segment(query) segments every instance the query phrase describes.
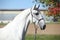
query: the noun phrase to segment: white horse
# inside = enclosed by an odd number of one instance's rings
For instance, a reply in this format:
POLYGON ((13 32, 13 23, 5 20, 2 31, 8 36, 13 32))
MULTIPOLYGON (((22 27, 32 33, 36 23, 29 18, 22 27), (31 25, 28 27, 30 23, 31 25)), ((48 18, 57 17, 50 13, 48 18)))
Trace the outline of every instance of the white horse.
POLYGON ((31 8, 27 9, 23 11, 18 15, 14 18, 15 19, 3 28, 0 28, 0 40, 24 40, 27 29, 30 23, 34 22, 35 24, 39 26, 42 30, 45 29, 46 25, 44 20, 42 16, 39 12, 38 10, 39 6, 39 4, 36 8, 36 5, 31 8))

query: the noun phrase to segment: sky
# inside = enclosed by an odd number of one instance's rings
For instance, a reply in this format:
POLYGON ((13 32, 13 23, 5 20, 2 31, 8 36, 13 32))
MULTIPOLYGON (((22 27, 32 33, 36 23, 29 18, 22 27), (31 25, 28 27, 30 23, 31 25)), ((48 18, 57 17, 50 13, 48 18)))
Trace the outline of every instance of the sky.
MULTIPOLYGON (((0 9, 24 9, 32 7, 34 4, 32 1, 34 0, 0 0, 0 9)), ((42 6, 46 4, 41 4, 40 2, 40 9, 45 9, 49 8, 45 6, 45 7, 42 6)))

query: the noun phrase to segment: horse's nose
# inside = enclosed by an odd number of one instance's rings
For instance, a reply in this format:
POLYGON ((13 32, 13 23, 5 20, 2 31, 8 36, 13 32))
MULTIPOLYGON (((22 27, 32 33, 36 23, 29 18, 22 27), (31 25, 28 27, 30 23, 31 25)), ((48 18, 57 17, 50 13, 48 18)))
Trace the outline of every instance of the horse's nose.
POLYGON ((45 24, 43 27, 43 31, 46 27, 46 26, 45 24))
POLYGON ((46 26, 45 24, 42 29, 41 27, 41 30, 43 30, 47 27, 46 26))

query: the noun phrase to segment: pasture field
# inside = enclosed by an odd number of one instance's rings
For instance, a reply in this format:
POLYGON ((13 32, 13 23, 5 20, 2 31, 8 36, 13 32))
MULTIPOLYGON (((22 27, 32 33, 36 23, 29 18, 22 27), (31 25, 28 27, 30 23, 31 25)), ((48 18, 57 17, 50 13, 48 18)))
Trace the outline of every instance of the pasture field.
MULTIPOLYGON (((37 33, 39 35, 43 35, 41 34, 45 35, 43 34, 50 35, 60 35, 60 23, 48 23, 50 24, 46 24, 46 29, 44 30, 40 30, 42 29, 38 28, 37 33)), ((35 30, 34 25, 32 24, 30 24, 27 31, 27 34, 34 34, 35 30)), ((0 28, 2 28, 7 24, 0 23, 0 28)))
MULTIPOLYGON (((46 25, 46 29, 44 30, 40 30, 40 28, 38 28, 36 39, 37 40, 60 40, 60 23, 55 24, 57 23, 51 23, 53 24, 48 24, 46 25)), ((32 24, 30 24, 27 31, 25 38, 25 40, 34 40, 34 33, 35 29, 34 31, 34 25, 32 24)), ((0 28, 3 28, 6 24, 1 23, 0 26, 0 28)))
MULTIPOLYGON (((60 35, 37 35, 36 38, 36 40, 60 40, 60 35)), ((25 40, 34 40, 34 35, 26 35, 25 40)))

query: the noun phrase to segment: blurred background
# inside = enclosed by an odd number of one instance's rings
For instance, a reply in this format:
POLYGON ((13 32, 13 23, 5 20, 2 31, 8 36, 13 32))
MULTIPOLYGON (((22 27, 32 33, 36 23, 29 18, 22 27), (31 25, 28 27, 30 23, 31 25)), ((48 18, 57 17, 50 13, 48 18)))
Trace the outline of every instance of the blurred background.
MULTIPOLYGON (((20 12, 24 11, 25 9, 30 8, 33 6, 33 4, 37 3, 36 4, 40 4, 40 8, 39 9, 40 9, 40 12, 41 14, 44 15, 45 18, 45 21, 47 26, 45 30, 41 30, 38 28, 37 35, 46 35, 42 37, 41 39, 44 40, 43 38, 47 35, 60 35, 60 0, 0 0, 0 28, 3 28, 5 25, 12 21, 16 15, 20 14, 20 12)), ((36 30, 34 29, 34 25, 32 24, 30 24, 27 32, 27 35, 34 35, 34 31, 36 30)), ((52 40, 60 40, 60 36, 52 36, 52 38, 49 39, 52 39, 52 40), (53 38, 53 39, 52 38, 53 38)), ((47 38, 46 40, 48 40, 47 38)), ((47 36, 49 38, 50 36, 49 37, 47 36)), ((39 37, 39 36, 38 36, 39 37)), ((31 38, 30 38, 31 39, 31 38)), ((27 39, 28 40, 28 39, 27 39)), ((38 40, 39 40, 39 39, 38 40)))

